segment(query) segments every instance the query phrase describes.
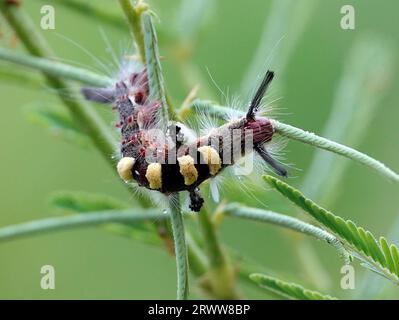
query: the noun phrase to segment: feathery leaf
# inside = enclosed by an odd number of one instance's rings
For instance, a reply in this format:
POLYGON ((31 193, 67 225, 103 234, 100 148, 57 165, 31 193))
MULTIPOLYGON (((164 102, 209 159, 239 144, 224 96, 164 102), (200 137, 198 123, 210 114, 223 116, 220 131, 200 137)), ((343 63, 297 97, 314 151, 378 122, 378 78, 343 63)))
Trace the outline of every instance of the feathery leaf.
POLYGON ((399 285, 399 274, 395 266, 395 257, 399 256, 396 246, 389 246, 385 238, 381 238, 379 244, 371 232, 359 227, 353 222, 349 220, 345 220, 323 208, 304 196, 301 192, 278 179, 271 176, 264 176, 264 180, 271 186, 282 194, 313 217, 322 225, 336 235, 353 254, 374 269, 395 283, 399 285))
POLYGON ((324 295, 316 291, 312 291, 305 288, 297 284, 284 281, 276 278, 261 274, 251 274, 250 279, 256 283, 261 287, 269 291, 282 297, 287 299, 298 300, 336 300, 336 298, 328 295, 324 295))

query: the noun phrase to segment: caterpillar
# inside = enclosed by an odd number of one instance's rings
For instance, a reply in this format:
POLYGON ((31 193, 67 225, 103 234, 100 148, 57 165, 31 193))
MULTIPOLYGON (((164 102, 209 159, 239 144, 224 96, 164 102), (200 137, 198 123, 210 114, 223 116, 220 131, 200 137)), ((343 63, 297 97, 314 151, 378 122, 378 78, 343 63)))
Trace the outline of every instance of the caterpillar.
POLYGON ((251 101, 245 116, 232 120, 213 130, 206 135, 198 137, 192 141, 187 141, 182 126, 177 123, 169 124, 165 127, 159 118, 161 102, 151 98, 146 69, 129 73, 126 78, 116 82, 114 88, 82 88, 82 92, 86 99, 103 103, 110 103, 119 115, 119 120, 115 126, 120 129, 121 135, 120 153, 121 157, 117 165, 118 174, 126 182, 136 182, 140 186, 152 190, 156 190, 167 195, 175 192, 188 191, 190 199, 190 209, 199 212, 204 202, 199 189, 200 185, 205 181, 221 173, 223 169, 234 164, 238 159, 244 156, 249 152, 256 152, 278 175, 286 177, 288 172, 270 155, 264 144, 271 141, 275 132, 272 122, 269 118, 257 115, 262 99, 274 77, 274 72, 268 70, 251 101))

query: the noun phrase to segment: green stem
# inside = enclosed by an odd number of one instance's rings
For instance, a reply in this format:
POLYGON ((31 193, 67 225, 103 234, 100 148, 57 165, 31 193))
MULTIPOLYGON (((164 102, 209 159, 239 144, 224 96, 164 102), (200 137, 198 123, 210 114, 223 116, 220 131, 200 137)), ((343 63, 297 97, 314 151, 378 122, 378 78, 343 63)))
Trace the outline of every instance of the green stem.
POLYGON ((185 236, 185 231, 184 224, 180 207, 180 203, 179 194, 177 193, 171 195, 169 201, 170 215, 173 233, 175 249, 177 272, 177 300, 186 300, 188 297, 188 260, 186 243, 185 236))
POLYGON ((317 227, 292 217, 270 211, 254 208, 246 207, 236 204, 229 204, 224 208, 223 212, 228 215, 235 217, 252 220, 265 222, 280 226, 315 237, 315 238, 326 242, 334 247, 347 265, 350 261, 350 257, 348 253, 341 242, 333 235, 317 227))
POLYGON ((27 236, 62 230, 66 230, 91 226, 96 226, 108 223, 132 223, 137 222, 169 219, 169 215, 161 213, 157 209, 145 210, 135 209, 136 213, 134 213, 131 209, 124 211, 116 210, 87 213, 61 217, 49 218, 0 228, 0 241, 7 241, 27 236))
POLYGON ((378 172, 395 182, 399 182, 399 175, 379 161, 374 159, 369 156, 349 147, 337 143, 316 135, 312 133, 275 120, 273 120, 273 125, 277 133, 288 138, 300 141, 311 145, 343 156, 360 163, 378 172))
MULTIPOLYGON (((43 235, 52 232, 75 229, 86 227, 92 227, 110 223, 125 223, 129 224, 137 222, 150 221, 158 221, 170 219, 169 213, 160 213, 158 209, 145 209, 135 208, 133 213, 133 209, 123 210, 111 210, 96 212, 89 212, 82 214, 76 214, 68 216, 47 218, 0 228, 0 242, 10 241, 29 236, 38 235, 43 235)), ((208 268, 205 255, 188 233, 187 235, 188 253, 191 269, 196 276, 200 276, 204 274, 208 268)))
POLYGON ((146 55, 144 43, 144 36, 142 24, 142 14, 148 10, 148 5, 143 2, 143 1, 139 0, 133 7, 132 0, 119 0, 119 3, 123 11, 128 22, 136 44, 140 58, 142 62, 146 61, 146 55))
POLYGON ((108 77, 102 76, 84 69, 53 61, 49 59, 24 55, 4 48, 0 48, 0 59, 20 65, 39 70, 48 75, 81 82, 89 85, 101 87, 106 87, 112 85, 112 79, 108 77))
MULTIPOLYGON (((114 165, 113 161, 110 156, 114 153, 116 142, 111 132, 105 123, 91 107, 81 100, 71 98, 77 94, 67 82, 51 75, 46 75, 47 80, 52 87, 60 92, 59 97, 69 109, 74 118, 91 138, 93 142, 105 157, 108 162, 114 165)), ((6 1, 2 0, 0 2, 1 12, 15 31, 22 42, 28 51, 35 56, 47 58, 53 56, 51 49, 47 45, 45 40, 37 30, 34 24, 29 17, 20 6, 14 5, 6 1)))
MULTIPOLYGON (((164 124, 168 124, 169 116, 173 116, 173 110, 171 109, 169 114, 163 75, 159 58, 159 54, 156 33, 149 13, 145 13, 142 18, 143 20, 144 44, 146 65, 151 97, 161 102, 161 118, 164 124)), ((182 217, 179 194, 178 192, 169 196, 169 208, 171 212, 171 220, 175 249, 177 273, 177 299, 182 300, 188 299, 188 253, 186 243, 184 225, 182 217)), ((130 4, 130 1, 126 2, 121 0, 121 4, 130 4)), ((125 8, 125 12, 129 12, 129 8, 125 8)), ((137 5, 142 4, 139 1, 137 5)))
POLYGON ((162 105, 162 119, 164 123, 167 123, 169 119, 176 120, 176 115, 174 109, 166 92, 164 79, 161 66, 156 32, 152 20, 150 13, 145 13, 142 18, 143 22, 144 37, 145 53, 148 78, 151 90, 150 89, 152 97, 159 99, 162 105))

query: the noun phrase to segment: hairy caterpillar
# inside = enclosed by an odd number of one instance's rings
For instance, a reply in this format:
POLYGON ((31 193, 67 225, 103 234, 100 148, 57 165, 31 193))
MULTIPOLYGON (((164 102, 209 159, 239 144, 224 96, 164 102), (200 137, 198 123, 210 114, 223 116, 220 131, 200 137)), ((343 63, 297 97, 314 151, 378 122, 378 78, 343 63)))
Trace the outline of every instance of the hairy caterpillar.
POLYGON ((146 69, 128 74, 126 78, 116 83, 114 88, 83 88, 82 92, 86 99, 104 103, 112 103, 113 107, 119 114, 119 120, 116 126, 120 129, 122 138, 121 143, 121 158, 116 167, 121 178, 127 182, 136 181, 140 186, 166 194, 183 191, 188 191, 190 196, 190 210, 199 211, 204 201, 199 192, 199 185, 208 179, 219 174, 224 168, 235 163, 237 159, 254 150, 278 175, 287 176, 287 171, 276 162, 263 145, 272 140, 274 129, 270 119, 256 114, 264 95, 274 76, 273 71, 267 71, 249 106, 246 116, 230 121, 193 141, 186 141, 184 132, 179 124, 170 124, 162 127, 159 117, 160 102, 151 98, 146 71, 146 69))

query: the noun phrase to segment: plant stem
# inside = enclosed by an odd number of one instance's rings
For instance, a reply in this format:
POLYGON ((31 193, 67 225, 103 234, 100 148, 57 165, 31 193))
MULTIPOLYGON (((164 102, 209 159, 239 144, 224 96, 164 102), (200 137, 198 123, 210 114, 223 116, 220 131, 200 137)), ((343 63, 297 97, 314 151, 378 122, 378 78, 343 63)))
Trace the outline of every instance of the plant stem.
MULTIPOLYGON (((169 116, 173 116, 173 109, 168 110, 165 87, 159 56, 156 32, 152 22, 151 16, 146 12, 143 16, 143 27, 145 56, 145 60, 151 97, 157 100, 161 103, 161 119, 166 128, 169 120, 169 116)), ((184 222, 182 218, 179 193, 175 193, 169 196, 169 207, 171 215, 171 222, 172 226, 175 250, 177 273, 177 300, 186 300, 188 297, 188 253, 186 244, 184 222)), ((121 4, 131 3, 121 0, 121 4)), ((129 11, 130 9, 126 7, 125 10, 129 11)), ((140 0, 137 5, 141 4, 140 0)))
POLYGON ((217 236, 215 228, 206 209, 203 208, 198 215, 198 219, 204 240, 204 244, 209 261, 209 270, 203 283, 205 287, 209 287, 209 291, 213 292, 217 296, 223 299, 238 299, 238 295, 235 289, 236 277, 235 271, 226 253, 223 249, 217 236))
POLYGON ((142 24, 142 14, 148 10, 148 5, 141 0, 137 1, 135 5, 132 4, 132 0, 119 0, 119 3, 123 11, 128 22, 136 44, 141 61, 144 62, 146 61, 146 55, 144 41, 144 36, 142 24))
POLYGON ((277 133, 288 138, 300 141, 311 145, 343 156, 360 163, 378 172, 395 182, 399 182, 399 175, 379 161, 374 159, 367 155, 356 150, 319 136, 312 133, 275 120, 273 120, 273 125, 277 133))
POLYGON ((180 207, 180 203, 179 194, 175 193, 170 196, 169 201, 170 216, 173 232, 175 250, 177 271, 177 300, 186 300, 188 297, 188 260, 186 243, 185 236, 185 231, 184 224, 180 207))
POLYGON ((292 217, 270 211, 255 208, 245 207, 234 203, 226 206, 223 211, 226 214, 235 217, 258 221, 266 222, 283 227, 312 236, 327 243, 332 245, 338 252, 346 264, 350 263, 350 258, 348 253, 341 242, 333 235, 317 227, 292 217))
POLYGON ((148 79, 151 90, 151 94, 155 99, 159 99, 161 103, 162 111, 161 115, 163 122, 167 123, 170 115, 169 112, 166 99, 165 84, 164 80, 159 56, 159 52, 156 33, 153 25, 151 15, 146 13, 143 18, 144 38, 146 63, 147 69, 148 79))
POLYGON ((20 65, 39 70, 49 75, 81 82, 89 85, 101 87, 106 87, 112 85, 112 79, 108 77, 99 75, 85 69, 75 67, 65 64, 53 61, 49 59, 41 58, 20 54, 4 48, 0 48, 0 59, 20 65))
MULTIPOLYGON (((81 126, 104 156, 109 163, 114 164, 111 158, 116 146, 116 142, 111 132, 108 127, 92 108, 81 100, 73 99, 74 93, 73 89, 63 80, 51 75, 46 75, 47 80, 52 87, 57 90, 61 89, 65 92, 59 94, 60 98, 69 109, 74 118, 81 126)), ((48 57, 53 56, 51 49, 47 45, 45 40, 37 30, 34 24, 29 17, 24 12, 20 5, 11 4, 5 1, 0 1, 1 12, 7 20, 25 46, 28 51, 32 54, 39 57, 48 57)))
POLYGON ((96 226, 108 223, 131 223, 136 222, 168 219, 170 215, 166 214, 160 213, 158 209, 142 210, 144 209, 135 209, 136 213, 131 209, 123 211, 115 210, 105 211, 71 215, 62 217, 48 218, 30 222, 0 228, 0 241, 7 241, 26 236, 61 230, 66 230, 90 226, 96 226))
MULTIPOLYGON (((10 241, 29 236, 37 235, 64 230, 76 229, 86 227, 92 227, 110 223, 124 223, 129 224, 137 222, 150 221, 164 221, 171 218, 168 213, 160 213, 157 208, 145 209, 135 208, 133 213, 132 209, 122 210, 111 210, 96 212, 89 212, 60 217, 42 219, 0 228, 0 242, 10 241)), ((196 276, 200 276, 204 274, 208 267, 206 262, 206 258, 191 236, 187 235, 188 253, 191 269, 196 276)))
POLYGON ((162 105, 162 119, 163 123, 167 123, 169 119, 176 120, 176 115, 174 109, 166 92, 164 79, 161 66, 156 32, 152 20, 150 13, 145 13, 142 18, 143 22, 144 39, 146 64, 149 84, 151 89, 152 89, 151 94, 155 99, 159 99, 162 105))

